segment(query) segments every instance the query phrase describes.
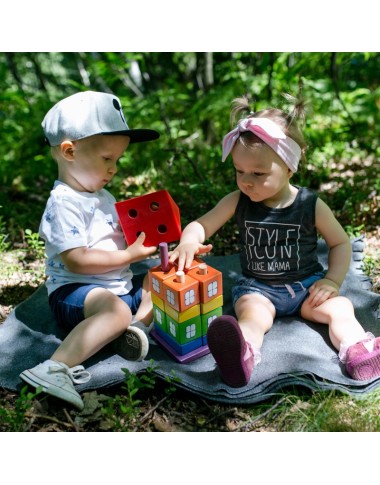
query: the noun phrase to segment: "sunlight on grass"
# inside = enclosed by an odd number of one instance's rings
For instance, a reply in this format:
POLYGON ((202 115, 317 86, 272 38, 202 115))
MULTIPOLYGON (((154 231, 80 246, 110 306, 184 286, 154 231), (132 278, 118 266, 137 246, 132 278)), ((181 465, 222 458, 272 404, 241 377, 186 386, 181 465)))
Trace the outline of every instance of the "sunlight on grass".
POLYGON ((380 417, 379 413, 380 403, 380 390, 374 391, 360 398, 344 395, 337 391, 307 393, 294 389, 292 393, 282 395, 273 405, 266 404, 255 407, 255 411, 250 420, 242 428, 246 431, 262 427, 272 427, 274 431, 291 432, 360 432, 380 431, 380 417), (262 420, 258 419, 261 415, 265 415, 262 420))

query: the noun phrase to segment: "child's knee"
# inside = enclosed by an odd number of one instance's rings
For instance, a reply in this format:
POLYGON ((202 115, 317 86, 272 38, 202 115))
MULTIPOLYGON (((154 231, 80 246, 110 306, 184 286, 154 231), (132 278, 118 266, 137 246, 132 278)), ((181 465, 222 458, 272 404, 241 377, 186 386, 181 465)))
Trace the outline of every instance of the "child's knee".
POLYGON ((87 298, 85 302, 85 314, 86 318, 96 315, 104 315, 105 318, 113 320, 116 319, 125 323, 125 327, 128 327, 132 320, 132 314, 130 309, 126 303, 120 298, 106 289, 104 292, 98 292, 98 294, 93 293, 92 298, 87 298))
POLYGON ((250 293, 242 295, 236 302, 235 305, 235 309, 236 313, 240 314, 249 313, 255 313, 260 312, 269 313, 273 319, 276 313, 275 308, 273 304, 269 299, 262 295, 258 293, 250 293))
POLYGON ((347 297, 341 296, 337 296, 330 300, 335 304, 331 306, 335 311, 339 312, 343 310, 353 312, 354 308, 352 302, 347 297))

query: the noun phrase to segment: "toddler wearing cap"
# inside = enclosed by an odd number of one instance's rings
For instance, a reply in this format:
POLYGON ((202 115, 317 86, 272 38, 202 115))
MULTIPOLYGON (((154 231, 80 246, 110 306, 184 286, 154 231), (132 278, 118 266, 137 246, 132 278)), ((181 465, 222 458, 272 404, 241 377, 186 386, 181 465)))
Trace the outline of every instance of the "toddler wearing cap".
POLYGON ((19 377, 34 387, 41 386, 45 392, 68 402, 80 409, 84 406, 81 397, 75 389, 73 384, 89 381, 90 375, 81 364, 111 341, 116 352, 128 360, 143 360, 147 354, 149 346, 147 337, 152 319, 152 305, 146 277, 134 276, 130 268, 130 264, 144 259, 156 251, 156 247, 143 246, 145 236, 142 232, 135 243, 127 247, 118 220, 114 205, 115 199, 104 187, 116 174, 118 161, 130 144, 157 139, 159 135, 156 131, 147 129, 130 129, 126 122, 119 99, 112 94, 86 91, 65 98, 52 107, 43 120, 42 126, 53 157, 58 167, 58 176, 50 195, 41 222, 39 232, 46 244, 46 282, 50 306, 59 324, 71 331, 49 359, 33 368, 23 371, 19 377))

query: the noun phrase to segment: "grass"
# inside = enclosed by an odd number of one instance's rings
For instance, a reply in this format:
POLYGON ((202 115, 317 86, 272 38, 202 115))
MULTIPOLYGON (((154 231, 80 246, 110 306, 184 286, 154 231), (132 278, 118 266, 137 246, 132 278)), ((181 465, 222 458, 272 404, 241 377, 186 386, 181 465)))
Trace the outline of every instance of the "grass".
POLYGON ((285 396, 281 406, 277 411, 276 422, 277 431, 308 432, 359 432, 380 431, 380 425, 379 407, 380 403, 380 391, 377 390, 360 399, 342 395, 339 391, 321 392, 315 392, 305 396, 298 392, 285 396))
POLYGON ((26 386, 22 388, 20 394, 0 392, 1 401, 0 410, 0 431, 128 431, 201 432, 252 432, 256 431, 277 432, 373 432, 380 431, 380 390, 374 391, 360 398, 354 398, 336 391, 322 392, 312 392, 302 388, 288 388, 267 401, 254 405, 234 406, 206 401, 173 386, 173 382, 162 382, 149 371, 142 375, 126 374, 125 382, 115 388, 100 392, 94 391, 83 393, 85 409, 80 412, 65 406, 59 401, 38 392, 29 392, 26 386))

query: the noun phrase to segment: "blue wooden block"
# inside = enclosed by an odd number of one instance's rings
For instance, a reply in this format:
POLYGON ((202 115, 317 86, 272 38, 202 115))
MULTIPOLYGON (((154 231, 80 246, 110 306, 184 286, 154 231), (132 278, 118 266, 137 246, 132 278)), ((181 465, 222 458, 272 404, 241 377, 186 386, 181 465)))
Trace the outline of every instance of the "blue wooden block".
POLYGON ((174 341, 170 336, 163 332, 160 328, 155 326, 150 334, 177 362, 182 363, 187 363, 199 358, 204 355, 208 354, 210 352, 207 345, 202 345, 202 338, 192 341, 187 344, 181 346, 174 341), (179 353, 184 351, 186 353, 179 353))

